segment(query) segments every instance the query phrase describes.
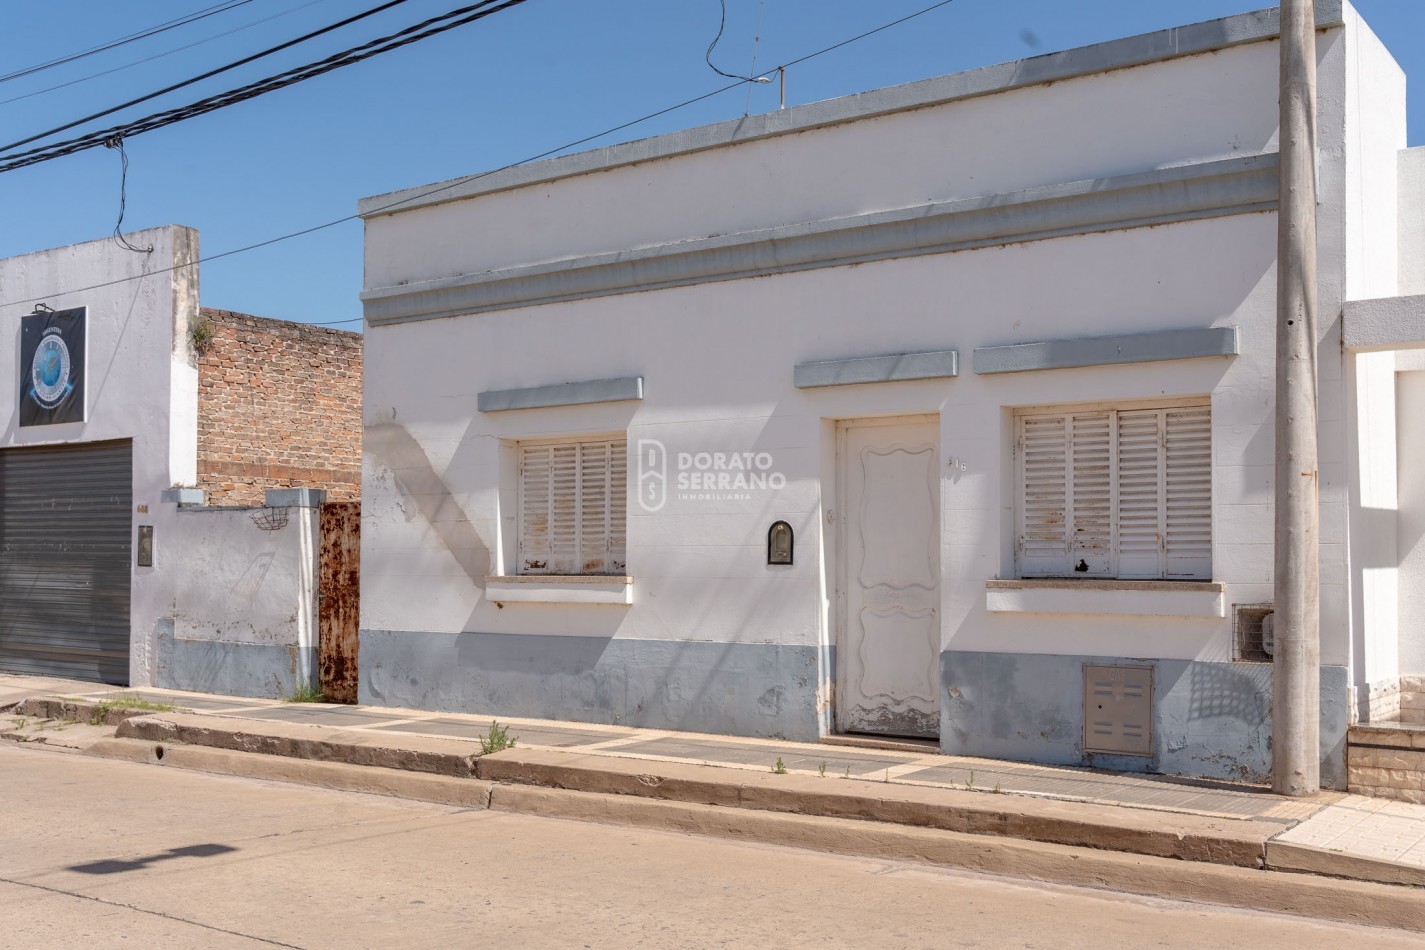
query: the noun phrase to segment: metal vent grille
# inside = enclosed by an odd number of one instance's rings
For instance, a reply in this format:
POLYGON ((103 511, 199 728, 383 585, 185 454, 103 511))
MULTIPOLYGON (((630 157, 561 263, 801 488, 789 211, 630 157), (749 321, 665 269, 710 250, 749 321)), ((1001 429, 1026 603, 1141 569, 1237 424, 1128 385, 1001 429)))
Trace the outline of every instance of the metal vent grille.
POLYGON ((1272 662, 1272 656, 1264 649, 1263 636, 1263 619, 1274 611, 1274 606, 1270 604, 1234 604, 1235 654, 1234 659, 1243 662, 1272 662))

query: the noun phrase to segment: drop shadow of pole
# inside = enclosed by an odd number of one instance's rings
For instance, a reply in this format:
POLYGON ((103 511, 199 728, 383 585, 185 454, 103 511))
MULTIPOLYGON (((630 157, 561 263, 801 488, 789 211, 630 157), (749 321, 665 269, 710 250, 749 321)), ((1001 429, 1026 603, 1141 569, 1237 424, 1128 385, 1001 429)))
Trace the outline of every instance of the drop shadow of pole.
POLYGON ((99 875, 121 873, 142 869, 154 863, 182 857, 212 857, 237 851, 237 848, 220 844, 200 844, 173 849, 146 857, 128 860, 107 859, 69 867, 68 870, 80 873, 99 875))

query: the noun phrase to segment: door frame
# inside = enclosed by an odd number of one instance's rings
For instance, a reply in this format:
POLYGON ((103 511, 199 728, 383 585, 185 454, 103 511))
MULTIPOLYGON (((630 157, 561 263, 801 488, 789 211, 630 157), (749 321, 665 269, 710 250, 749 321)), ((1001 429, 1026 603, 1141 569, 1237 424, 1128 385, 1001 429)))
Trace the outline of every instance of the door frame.
MULTIPOLYGON (((918 413, 898 413, 879 416, 861 416, 831 420, 835 430, 835 446, 833 470, 834 498, 831 521, 833 525, 830 573, 833 580, 833 599, 830 620, 829 641, 835 652, 833 691, 829 720, 832 735, 847 734, 841 722, 841 705, 844 695, 846 674, 849 668, 843 648, 847 621, 847 558, 849 551, 847 532, 847 434, 850 429, 902 425, 929 424, 936 428, 937 459, 936 464, 936 508, 940 523, 937 529, 937 540, 943 543, 944 520, 943 513, 943 476, 940 472, 940 412, 934 411, 918 413)), ((943 563, 937 578, 937 598, 943 599, 943 563)), ((943 602, 937 604, 937 614, 943 622, 943 602)), ((939 685, 940 673, 937 662, 936 680, 939 685)))

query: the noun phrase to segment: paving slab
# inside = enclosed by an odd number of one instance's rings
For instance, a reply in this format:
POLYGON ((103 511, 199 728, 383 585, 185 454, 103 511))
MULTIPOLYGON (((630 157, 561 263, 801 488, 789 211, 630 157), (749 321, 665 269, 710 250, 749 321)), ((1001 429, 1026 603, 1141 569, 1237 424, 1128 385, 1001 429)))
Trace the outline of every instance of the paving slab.
MULTIPOLYGON (((633 732, 614 730, 600 731, 567 729, 550 726, 533 726, 521 724, 508 727, 509 733, 520 745, 559 748, 591 745, 635 736, 633 732)), ((467 718, 433 717, 413 721, 374 726, 382 731, 463 738, 477 738, 487 733, 491 721, 467 718)))

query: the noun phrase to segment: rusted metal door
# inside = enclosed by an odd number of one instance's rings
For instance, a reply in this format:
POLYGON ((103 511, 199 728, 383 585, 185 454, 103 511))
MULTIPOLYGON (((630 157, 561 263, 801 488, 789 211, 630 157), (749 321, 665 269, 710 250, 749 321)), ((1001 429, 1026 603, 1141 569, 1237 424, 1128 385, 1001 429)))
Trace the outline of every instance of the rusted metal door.
POLYGON ((318 594, 320 687, 327 702, 357 703, 358 688, 359 601, 360 597, 360 502, 338 502, 322 504, 320 518, 320 553, 318 594))

